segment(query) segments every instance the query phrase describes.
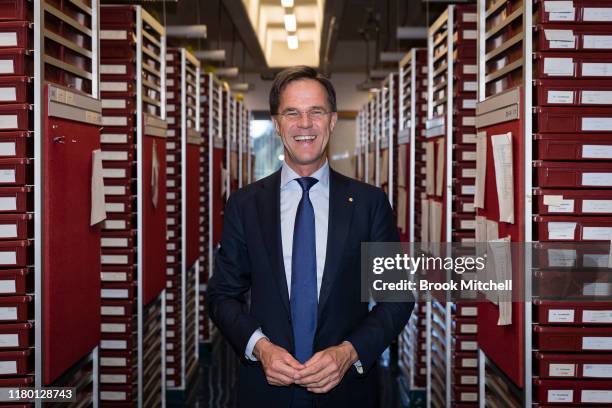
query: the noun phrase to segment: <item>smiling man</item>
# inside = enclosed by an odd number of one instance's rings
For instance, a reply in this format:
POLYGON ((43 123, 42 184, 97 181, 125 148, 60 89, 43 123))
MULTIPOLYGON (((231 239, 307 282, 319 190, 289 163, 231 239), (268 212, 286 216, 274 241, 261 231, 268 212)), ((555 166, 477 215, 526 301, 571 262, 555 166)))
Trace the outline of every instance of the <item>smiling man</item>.
POLYGON ((287 69, 277 75, 270 93, 270 109, 275 127, 284 145, 285 161, 279 171, 232 194, 226 205, 221 245, 215 259, 215 270, 208 286, 208 299, 211 318, 241 357, 238 400, 241 407, 294 408, 315 407, 378 407, 376 364, 378 357, 399 333, 410 317, 414 303, 379 303, 370 311, 366 302, 361 302, 360 265, 360 247, 362 242, 399 241, 394 217, 386 196, 380 189, 342 176, 329 167, 326 150, 337 120, 336 95, 331 82, 311 68, 301 66, 287 69), (250 304, 246 299, 250 290, 250 304))

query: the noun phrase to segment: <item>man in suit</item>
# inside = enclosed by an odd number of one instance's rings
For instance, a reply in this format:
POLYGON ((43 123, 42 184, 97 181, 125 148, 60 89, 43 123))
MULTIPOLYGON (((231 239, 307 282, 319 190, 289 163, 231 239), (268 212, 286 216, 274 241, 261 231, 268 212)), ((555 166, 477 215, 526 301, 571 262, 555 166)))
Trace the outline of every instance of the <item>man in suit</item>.
POLYGON ((375 365, 379 356, 404 327, 411 314, 413 303, 379 303, 370 311, 367 302, 361 302, 360 246, 362 242, 397 242, 399 238, 393 214, 386 195, 379 189, 343 176, 330 168, 326 156, 327 145, 337 121, 336 96, 331 82, 311 68, 301 66, 284 70, 277 75, 270 93, 270 109, 275 127, 284 144, 285 158, 281 170, 232 194, 226 205, 221 243, 215 259, 215 269, 208 286, 208 304, 211 318, 241 358, 238 398, 240 407, 292 408, 315 407, 378 407, 378 382, 375 365))

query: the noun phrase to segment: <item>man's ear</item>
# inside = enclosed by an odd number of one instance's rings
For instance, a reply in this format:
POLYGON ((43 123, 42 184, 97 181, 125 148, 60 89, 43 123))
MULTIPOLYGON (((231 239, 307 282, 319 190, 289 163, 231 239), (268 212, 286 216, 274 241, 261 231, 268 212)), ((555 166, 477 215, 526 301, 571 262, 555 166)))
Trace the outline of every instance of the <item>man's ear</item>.
POLYGON ((280 125, 276 117, 275 116, 271 116, 272 121, 276 132, 280 137, 280 125))
POLYGON ((337 112, 332 112, 331 114, 330 121, 330 125, 329 123, 330 129, 330 133, 332 133, 336 125, 338 118, 337 112))

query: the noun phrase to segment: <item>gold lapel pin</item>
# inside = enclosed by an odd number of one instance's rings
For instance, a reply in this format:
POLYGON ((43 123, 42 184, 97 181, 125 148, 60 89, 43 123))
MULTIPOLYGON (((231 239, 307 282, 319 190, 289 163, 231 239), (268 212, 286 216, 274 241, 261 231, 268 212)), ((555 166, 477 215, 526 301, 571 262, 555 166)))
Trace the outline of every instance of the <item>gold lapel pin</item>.
POLYGON ((352 203, 354 201, 353 197, 349 197, 348 200, 348 201, 352 203))

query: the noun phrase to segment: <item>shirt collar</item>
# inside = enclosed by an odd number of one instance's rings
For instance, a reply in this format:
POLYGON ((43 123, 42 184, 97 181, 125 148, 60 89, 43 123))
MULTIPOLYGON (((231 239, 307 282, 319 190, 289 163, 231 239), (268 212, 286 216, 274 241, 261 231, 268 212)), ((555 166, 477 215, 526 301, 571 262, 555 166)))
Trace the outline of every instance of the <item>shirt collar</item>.
MULTIPOLYGON (((301 177, 283 160, 281 171, 281 183, 280 185, 281 189, 288 187, 289 183, 294 180, 301 177)), ((329 186, 329 165, 327 159, 324 164, 316 171, 310 176, 318 180, 318 182, 313 188, 318 185, 325 187, 329 186)))

